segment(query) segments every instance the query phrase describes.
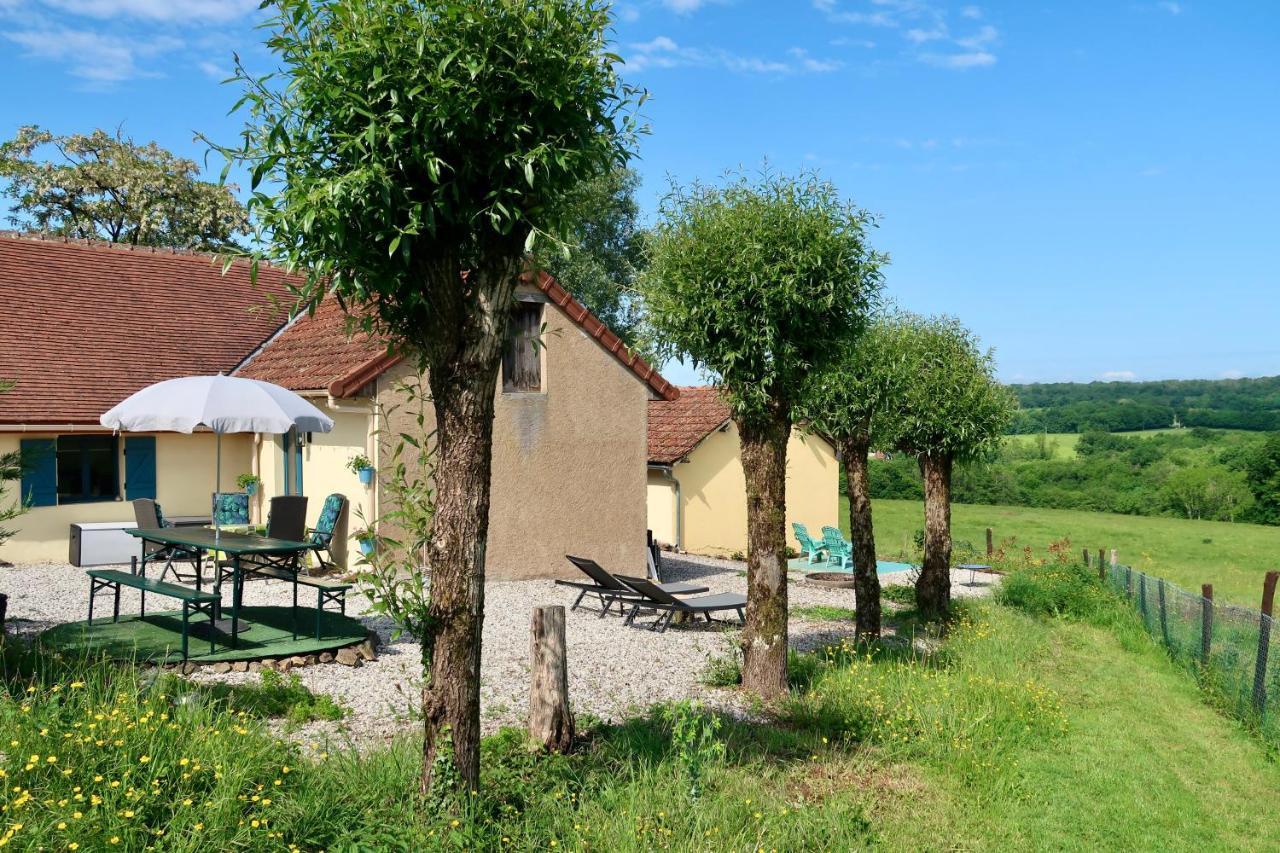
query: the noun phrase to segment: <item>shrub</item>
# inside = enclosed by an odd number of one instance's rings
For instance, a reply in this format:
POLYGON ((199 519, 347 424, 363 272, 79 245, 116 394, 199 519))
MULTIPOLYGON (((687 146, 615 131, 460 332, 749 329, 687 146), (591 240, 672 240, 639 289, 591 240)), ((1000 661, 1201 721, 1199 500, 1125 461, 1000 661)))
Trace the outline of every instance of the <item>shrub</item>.
POLYGON ((1034 615, 1054 616, 1093 621, 1116 611, 1116 599, 1106 590, 1092 570, 1078 562, 1051 562, 1041 565, 1029 565, 1013 570, 1006 576, 995 594, 998 602, 1034 615))

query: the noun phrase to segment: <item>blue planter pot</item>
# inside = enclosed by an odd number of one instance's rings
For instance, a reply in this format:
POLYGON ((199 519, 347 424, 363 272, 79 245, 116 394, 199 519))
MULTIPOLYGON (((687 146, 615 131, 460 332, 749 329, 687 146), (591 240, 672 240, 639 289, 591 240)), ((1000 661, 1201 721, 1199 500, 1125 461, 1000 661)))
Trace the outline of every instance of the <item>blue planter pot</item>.
POLYGON ((358 544, 363 555, 367 557, 372 555, 375 549, 375 542, 372 540, 360 540, 358 544))
POLYGON ((251 497, 257 493, 258 489, 258 484, 253 483, 248 485, 244 489, 245 493, 251 497))
POLYGON ((367 486, 372 484, 374 479, 375 469, 371 467, 361 468, 358 473, 359 480, 362 484, 367 486))

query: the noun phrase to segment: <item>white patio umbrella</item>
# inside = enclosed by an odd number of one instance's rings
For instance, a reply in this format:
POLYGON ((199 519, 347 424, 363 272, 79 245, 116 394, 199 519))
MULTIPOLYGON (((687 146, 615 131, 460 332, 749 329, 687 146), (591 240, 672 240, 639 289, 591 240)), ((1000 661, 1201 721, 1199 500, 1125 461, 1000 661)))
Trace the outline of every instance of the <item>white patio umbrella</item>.
MULTIPOLYGON (((335 423, 315 406, 288 389, 266 382, 218 374, 214 376, 192 376, 163 381, 141 389, 100 417, 102 425, 117 431, 171 431, 191 434, 198 427, 203 426, 216 433, 215 494, 220 498, 221 435, 225 433, 285 433, 294 428, 301 432, 330 432, 335 423)), ((215 541, 221 536, 215 512, 215 541)))

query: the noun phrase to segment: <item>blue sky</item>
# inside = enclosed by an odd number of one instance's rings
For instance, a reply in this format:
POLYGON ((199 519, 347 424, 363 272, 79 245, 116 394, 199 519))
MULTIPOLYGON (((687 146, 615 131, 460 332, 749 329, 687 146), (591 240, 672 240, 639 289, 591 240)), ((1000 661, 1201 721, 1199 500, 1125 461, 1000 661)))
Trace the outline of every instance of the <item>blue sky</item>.
MULTIPOLYGON (((900 305, 920 312, 957 314, 996 349, 1001 375, 1010 381, 1239 376, 1280 374, 1280 164, 1280 3, 1195 0, 1172 2, 945 2, 941 0, 628 0, 617 5, 617 51, 629 60, 625 76, 653 93, 644 111, 652 130, 641 147, 642 205, 650 212, 669 180, 713 179, 729 167, 756 168, 765 158, 783 170, 816 168, 883 221, 874 242, 892 255, 887 291, 900 305)), ((194 130, 230 141, 239 123, 226 115, 236 92, 219 84, 236 49, 261 68, 255 0, 0 0, 0 134, 32 122, 62 133, 122 125, 127 134, 200 158, 194 130)), ((673 367, 672 379, 691 382, 694 372, 673 367)))

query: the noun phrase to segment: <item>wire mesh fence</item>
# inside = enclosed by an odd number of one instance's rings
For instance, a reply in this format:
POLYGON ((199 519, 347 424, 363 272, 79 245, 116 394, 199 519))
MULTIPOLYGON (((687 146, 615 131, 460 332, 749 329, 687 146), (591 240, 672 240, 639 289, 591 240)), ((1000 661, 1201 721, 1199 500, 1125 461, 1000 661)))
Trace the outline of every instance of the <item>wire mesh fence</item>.
POLYGON ((1171 583, 1125 566, 1111 565, 1107 572, 1108 585, 1136 609, 1148 632, 1163 643, 1174 660, 1189 668, 1223 707, 1258 730, 1264 739, 1280 746, 1280 638, 1274 618, 1257 610, 1214 602, 1212 598, 1191 592, 1171 583))

